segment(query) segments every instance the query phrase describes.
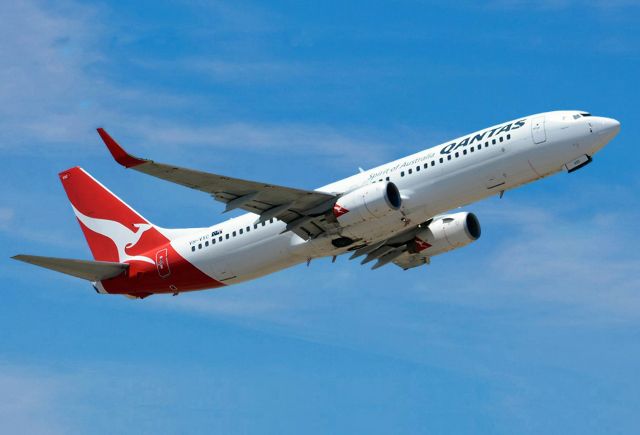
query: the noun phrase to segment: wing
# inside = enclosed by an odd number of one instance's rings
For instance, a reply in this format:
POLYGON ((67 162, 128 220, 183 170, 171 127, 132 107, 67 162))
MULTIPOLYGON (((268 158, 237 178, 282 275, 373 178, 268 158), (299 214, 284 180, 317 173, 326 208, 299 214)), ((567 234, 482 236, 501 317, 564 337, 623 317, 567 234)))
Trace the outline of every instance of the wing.
POLYGON ((66 274, 91 281, 99 281, 115 277, 123 273, 128 269, 129 265, 124 263, 69 259, 28 255, 17 255, 11 258, 66 274))
POLYGON ((159 178, 210 194, 213 198, 226 204, 225 212, 238 208, 261 215, 258 222, 276 218, 287 223, 286 231, 292 230, 305 239, 312 238, 332 229, 335 225, 328 222, 323 217, 327 211, 331 210, 337 199, 336 195, 316 191, 312 191, 229 177, 160 163, 136 157, 127 152, 103 129, 99 127, 98 132, 116 161, 123 166, 159 178))

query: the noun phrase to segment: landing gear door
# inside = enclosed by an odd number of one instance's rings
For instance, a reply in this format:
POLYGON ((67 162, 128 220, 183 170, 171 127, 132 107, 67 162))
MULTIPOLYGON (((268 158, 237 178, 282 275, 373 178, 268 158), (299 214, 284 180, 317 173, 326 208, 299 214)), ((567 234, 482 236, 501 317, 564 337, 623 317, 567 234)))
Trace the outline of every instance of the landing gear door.
POLYGON ((532 119, 531 128, 533 140, 536 144, 542 143, 546 141, 545 120, 545 116, 541 116, 532 119))

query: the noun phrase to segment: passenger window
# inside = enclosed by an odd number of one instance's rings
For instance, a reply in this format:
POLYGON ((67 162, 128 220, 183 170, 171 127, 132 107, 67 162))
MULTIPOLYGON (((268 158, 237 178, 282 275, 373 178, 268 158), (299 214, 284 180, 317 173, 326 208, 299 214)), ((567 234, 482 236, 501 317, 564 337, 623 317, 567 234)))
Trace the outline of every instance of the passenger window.
POLYGON ((480 144, 478 144, 477 148, 479 151, 482 147, 482 145, 480 144))
POLYGON ((408 174, 412 174, 413 170, 412 172, 412 169, 409 169, 408 172, 408 174))
POLYGON ((250 230, 250 226, 247 226, 246 228, 246 232, 249 232, 250 230))
POLYGON ((507 140, 510 140, 511 139, 511 135, 509 133, 507 136, 507 140))
POLYGON ((435 166, 435 161, 431 161, 431 166, 435 166))
POLYGON ((214 238, 212 238, 211 243, 213 246, 216 242, 216 239, 214 238))
POLYGON ((270 223, 273 223, 274 222, 274 218, 271 218, 270 221, 270 223))
POLYGON ((474 152, 475 147, 474 149, 473 145, 470 149, 470 152, 474 152))
POLYGON ((386 181, 389 181, 390 179, 390 177, 386 177, 386 181))
POLYGON ((500 137, 499 140, 501 142, 503 142, 504 138, 502 137, 500 137))
POLYGON ((496 139, 493 139, 492 141, 492 145, 493 143, 495 146, 496 142, 496 139))
POLYGON ((404 177, 405 174, 403 170, 401 173, 401 177, 404 177))
POLYGON ((463 151, 463 155, 467 155, 467 149, 464 149, 463 151))
POLYGON ((264 221, 260 224, 264 227, 266 224, 266 222, 264 221))
POLYGON ((451 160, 451 158, 452 158, 450 154, 448 155, 447 156, 447 160, 451 160))
POLYGON ((254 224, 254 229, 257 229, 258 228, 258 224, 254 224))
POLYGON ((456 158, 460 157, 459 156, 459 152, 456 152, 455 155, 456 158))
POLYGON ((198 244, 198 249, 202 249, 202 244, 198 244))
MULTIPOLYGON (((485 147, 487 147, 489 146, 489 142, 487 142, 489 141, 485 142, 484 146, 485 144, 485 147)), ((495 139, 494 142, 495 144, 495 139)))
POLYGON ((233 231, 232 234, 233 237, 236 237, 236 231, 233 231))
POLYGON ((193 245, 191 248, 192 251, 195 251, 196 249, 195 245, 194 247, 193 245))
POLYGON ((421 167, 419 166, 416 167, 416 172, 420 171, 421 167))
POLYGON ((239 230, 239 234, 243 234, 243 230, 241 227, 239 230))
POLYGON ((218 241, 221 242, 222 242, 223 238, 223 236, 219 236, 219 237, 218 241))
POLYGON ((209 245, 209 241, 205 241, 205 247, 208 247, 209 245))
POLYGON ((429 164, 428 162, 423 165, 425 170, 426 169, 427 169, 429 164))
POLYGON ((225 236, 225 237, 227 240, 231 237, 230 236, 228 232, 225 236))
POLYGON ((443 158, 439 158, 439 162, 442 163, 443 163, 444 159, 443 161, 443 158))

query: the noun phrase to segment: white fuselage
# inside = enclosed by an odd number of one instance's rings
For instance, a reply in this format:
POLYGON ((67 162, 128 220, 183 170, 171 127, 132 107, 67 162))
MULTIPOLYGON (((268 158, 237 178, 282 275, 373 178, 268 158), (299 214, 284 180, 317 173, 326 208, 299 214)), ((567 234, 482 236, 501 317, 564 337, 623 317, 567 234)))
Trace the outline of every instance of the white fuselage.
MULTIPOLYGON (((528 116, 482 130, 357 174, 322 187, 316 190, 334 194, 342 194, 371 183, 391 181, 399 188, 402 198, 401 209, 382 218, 370 220, 352 228, 344 228, 339 234, 368 243, 386 239, 406 229, 408 225, 416 225, 440 214, 560 171, 564 166, 583 156, 591 156, 606 144, 618 132, 619 124, 611 119, 592 116, 579 111, 557 111, 528 116)), ((317 257, 340 255, 349 249, 334 247, 328 235, 306 241, 291 231, 283 232, 286 224, 276 219, 257 225, 258 215, 249 213, 207 228, 195 229, 182 236, 172 240, 173 247, 190 262, 208 275, 226 284, 236 283, 259 277, 317 257)))

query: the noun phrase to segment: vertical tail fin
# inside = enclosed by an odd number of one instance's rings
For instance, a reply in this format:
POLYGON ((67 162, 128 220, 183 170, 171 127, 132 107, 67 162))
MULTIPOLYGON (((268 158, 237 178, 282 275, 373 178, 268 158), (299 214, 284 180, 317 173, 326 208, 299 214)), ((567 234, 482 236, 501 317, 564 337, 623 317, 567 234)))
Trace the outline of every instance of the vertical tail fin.
POLYGON ((118 262, 139 261, 154 264, 155 260, 144 254, 169 241, 166 237, 160 233, 156 227, 120 199, 80 167, 76 167, 60 172, 59 176, 95 260, 118 262))

